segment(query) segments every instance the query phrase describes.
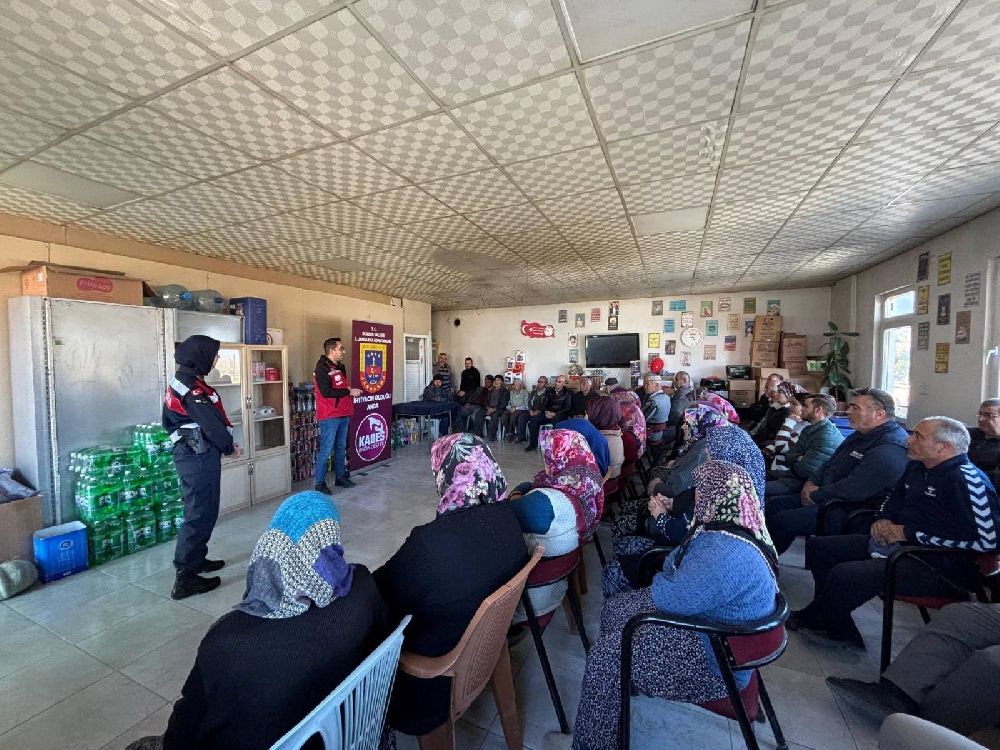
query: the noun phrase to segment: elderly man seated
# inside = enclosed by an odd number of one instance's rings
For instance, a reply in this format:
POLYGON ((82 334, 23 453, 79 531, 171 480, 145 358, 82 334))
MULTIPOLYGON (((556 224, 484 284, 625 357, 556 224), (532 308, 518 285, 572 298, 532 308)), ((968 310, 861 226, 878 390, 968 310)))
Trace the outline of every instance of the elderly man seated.
POLYGON ((442 403, 442 411, 446 406, 450 406, 450 412, 436 415, 433 417, 438 424, 438 434, 442 435, 448 432, 446 426, 449 420, 453 423, 457 422, 462 410, 461 405, 454 401, 452 388, 445 384, 443 376, 440 372, 435 371, 431 383, 426 386, 422 394, 421 400, 429 402, 442 403))
POLYGON ((963 598, 978 577, 978 568, 971 553, 996 551, 1000 514, 996 492, 985 474, 970 462, 966 453, 969 443, 968 430, 958 421, 945 417, 931 417, 920 422, 906 442, 910 461, 903 476, 878 513, 869 535, 816 536, 806 541, 806 565, 815 580, 815 598, 805 609, 792 613, 786 627, 819 631, 830 639, 863 646, 862 638, 852 619, 851 612, 883 590, 887 558, 902 545, 919 545, 970 550, 970 556, 941 556, 902 561, 896 590, 902 595, 963 598))
POLYGON ((848 409, 850 424, 856 431, 842 442, 830 458, 810 474, 808 479, 797 492, 789 480, 780 480, 767 488, 765 511, 772 540, 779 555, 788 549, 796 536, 807 536, 815 533, 819 506, 831 499, 840 499, 858 503, 873 499, 877 500, 894 487, 906 467, 906 432, 894 419, 895 404, 892 396, 884 391, 866 388, 853 391, 848 409))
POLYGON ((993 398, 983 401, 978 409, 977 418, 977 427, 969 430, 971 440, 968 452, 970 461, 985 472, 996 488, 1000 479, 1000 399, 993 398))
POLYGON ((643 377, 643 387, 646 397, 642 405, 642 410, 646 419, 647 431, 647 444, 651 446, 661 446, 665 441, 672 443, 676 435, 675 430, 668 430, 668 422, 671 409, 671 399, 662 389, 662 382, 660 376, 648 371, 643 377))

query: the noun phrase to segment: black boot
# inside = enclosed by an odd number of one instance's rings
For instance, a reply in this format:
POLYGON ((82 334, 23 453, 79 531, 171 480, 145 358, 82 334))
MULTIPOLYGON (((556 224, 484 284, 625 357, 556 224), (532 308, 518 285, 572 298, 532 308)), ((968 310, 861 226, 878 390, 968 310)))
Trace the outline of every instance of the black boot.
POLYGON ((222 560, 210 560, 207 557, 199 569, 199 573, 207 573, 216 571, 221 569, 225 566, 225 562, 222 560))
POLYGON ((325 483, 323 484, 318 484, 314 486, 315 491, 319 492, 325 495, 332 495, 332 492, 325 483))
POLYGON ((202 577, 194 573, 187 571, 177 571, 175 583, 171 593, 171 598, 175 600, 180 600, 192 596, 208 592, 218 587, 221 583, 220 577, 202 577))

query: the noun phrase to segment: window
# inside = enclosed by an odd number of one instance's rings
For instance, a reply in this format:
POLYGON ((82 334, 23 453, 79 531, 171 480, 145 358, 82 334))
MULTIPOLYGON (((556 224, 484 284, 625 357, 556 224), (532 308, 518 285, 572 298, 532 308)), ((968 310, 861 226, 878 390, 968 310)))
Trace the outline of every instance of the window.
POLYGON ((877 386, 893 395, 896 405, 896 413, 899 418, 907 419, 910 396, 910 374, 916 299, 915 289, 909 287, 882 295, 880 301, 875 351, 879 353, 877 386))

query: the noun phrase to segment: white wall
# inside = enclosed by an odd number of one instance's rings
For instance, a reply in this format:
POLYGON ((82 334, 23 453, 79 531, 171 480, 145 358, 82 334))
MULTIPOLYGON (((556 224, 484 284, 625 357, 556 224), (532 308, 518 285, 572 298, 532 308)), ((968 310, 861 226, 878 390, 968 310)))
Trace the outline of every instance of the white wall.
MULTIPOLYGON (((639 332, 643 367, 648 353, 647 333, 660 332, 660 350, 668 370, 686 369, 696 378, 714 375, 725 378, 725 364, 748 364, 750 339, 743 335, 743 321, 753 317, 742 313, 744 297, 756 297, 757 314, 764 314, 767 299, 780 299, 785 330, 807 335, 807 353, 818 353, 830 311, 831 287, 766 292, 741 292, 687 296, 663 296, 664 315, 651 316, 651 298, 620 300, 619 333, 639 332), (714 320, 719 320, 719 336, 705 338, 705 344, 716 344, 716 361, 704 361, 704 346, 692 348, 692 365, 682 368, 680 352, 688 349, 680 343, 680 312, 669 312, 669 301, 684 299, 688 309, 694 311, 696 327, 704 331, 706 319, 699 317, 701 300, 711 300, 714 304, 714 320), (728 313, 718 311, 720 296, 731 298, 732 312, 739 315, 739 331, 727 330, 728 313), (676 339, 678 355, 663 356, 665 339, 676 339), (737 337, 736 352, 724 352, 724 337, 732 333, 737 337), (676 332, 671 334, 663 333, 663 318, 675 318, 676 332)), ((505 359, 519 349, 525 350, 527 378, 533 382, 540 374, 551 375, 566 372, 568 365, 568 334, 578 333, 581 364, 585 365, 583 336, 589 334, 607 334, 608 299, 582 303, 435 312, 433 316, 433 333, 438 351, 447 352, 456 374, 461 370, 463 357, 472 356, 483 375, 503 370, 505 359), (556 338, 537 339, 521 336, 521 320, 554 325, 556 338), (574 328, 575 313, 586 313, 586 328, 574 328), (590 312, 593 307, 601 308, 601 322, 590 322, 590 312), (557 323, 559 309, 567 309, 567 323, 557 323), (452 325, 455 319, 462 320, 459 328, 452 325)), ((627 371, 614 372, 620 379, 627 371)))
POLYGON ((916 331, 911 362, 911 406, 907 422, 911 426, 926 416, 941 414, 954 417, 967 424, 975 424, 975 412, 981 399, 993 395, 984 364, 985 352, 997 342, 985 343, 995 336, 988 325, 996 316, 996 279, 989 279, 991 262, 1000 255, 1000 210, 994 210, 900 255, 838 283, 834 289, 834 318, 839 321, 842 300, 849 295, 852 283, 857 285, 856 330, 861 334, 852 346, 851 367, 856 385, 872 385, 876 302, 879 295, 902 286, 915 284, 918 256, 924 252, 930 252, 929 279, 930 301, 928 314, 916 319, 930 322, 930 342, 928 351, 916 351, 916 331), (982 280, 981 301, 977 307, 964 308, 964 284, 966 274, 980 272, 982 280), (955 344, 956 312, 969 308, 973 314, 970 344, 955 344), (950 342, 950 361, 948 374, 934 373, 935 343, 950 342), (948 251, 952 254, 952 281, 946 285, 937 285, 937 258, 948 251), (951 319, 949 325, 936 325, 937 297, 943 293, 951 293, 951 319))

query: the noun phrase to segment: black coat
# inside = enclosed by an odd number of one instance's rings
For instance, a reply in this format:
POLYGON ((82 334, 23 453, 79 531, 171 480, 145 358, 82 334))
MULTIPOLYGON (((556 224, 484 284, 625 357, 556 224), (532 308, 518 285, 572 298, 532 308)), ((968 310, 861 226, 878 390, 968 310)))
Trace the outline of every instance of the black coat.
MULTIPOLYGON (((373 576, 395 619, 409 613, 414 617, 406 630, 404 648, 429 657, 444 655, 457 644, 482 601, 512 578, 527 561, 528 553, 516 515, 507 503, 498 503, 451 511, 426 524, 415 527, 401 547, 373 576)), ((390 708, 390 724, 406 734, 420 735, 438 726, 447 719, 450 697, 450 679, 422 680, 398 673, 390 708)))
POLYGON ((367 568, 355 566, 351 592, 323 608, 313 607, 301 615, 280 619, 262 619, 237 610, 227 613, 214 624, 200 644, 194 666, 173 709, 164 737, 164 750, 265 750, 315 708, 390 632, 388 611, 367 568))

